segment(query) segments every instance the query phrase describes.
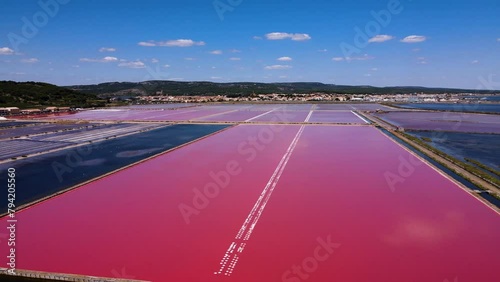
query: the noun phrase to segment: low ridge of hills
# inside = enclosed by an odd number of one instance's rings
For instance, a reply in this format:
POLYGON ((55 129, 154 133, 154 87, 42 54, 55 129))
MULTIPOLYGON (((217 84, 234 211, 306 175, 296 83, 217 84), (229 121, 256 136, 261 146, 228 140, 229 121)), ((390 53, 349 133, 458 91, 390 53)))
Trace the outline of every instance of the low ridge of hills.
POLYGON ((316 93, 318 92, 330 94, 397 94, 420 93, 432 94, 455 93, 466 93, 491 94, 499 91, 461 89, 439 88, 413 87, 388 87, 356 86, 325 84, 317 82, 272 83, 258 83, 248 82, 226 83, 204 82, 206 81, 192 82, 168 81, 153 80, 155 81, 133 82, 111 82, 92 85, 84 85, 66 86, 67 88, 85 93, 91 93, 96 94, 102 97, 125 96, 152 95, 160 94, 172 96, 214 96, 218 95, 237 96, 249 96, 253 94, 292 94, 296 93, 301 94, 316 93))
POLYGON ((259 94, 287 94, 285 95, 316 93, 337 94, 401 94, 422 93, 429 94, 460 93, 491 94, 500 93, 498 91, 440 88, 412 87, 382 87, 337 85, 312 82, 278 83, 264 83, 242 82, 234 83, 194 82, 164 81, 154 80, 156 81, 132 82, 112 82, 90 85, 61 86, 40 82, 26 82, 0 81, 0 107, 12 106, 17 107, 33 107, 56 106, 81 107, 100 107, 105 106, 110 98, 117 97, 132 97, 148 95, 187 96, 213 96, 222 95, 230 97, 244 97, 259 94))
POLYGON ((99 98, 96 94, 88 93, 84 93, 63 87, 41 82, 26 82, 0 81, 0 107, 18 107, 22 108, 33 107, 59 106, 74 107, 97 107, 104 106, 106 101, 99 98))

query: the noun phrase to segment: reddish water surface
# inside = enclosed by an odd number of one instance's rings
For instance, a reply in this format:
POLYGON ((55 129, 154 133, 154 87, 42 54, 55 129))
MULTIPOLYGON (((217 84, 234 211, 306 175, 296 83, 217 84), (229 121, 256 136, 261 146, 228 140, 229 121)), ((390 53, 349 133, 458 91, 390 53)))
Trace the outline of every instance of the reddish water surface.
POLYGON ((337 123, 363 123, 365 122, 356 116, 356 115, 349 111, 314 111, 310 119, 309 118, 309 122, 318 122, 323 123, 321 122, 328 123, 326 122, 337 123))
POLYGON ((171 119, 173 116, 180 115, 197 112, 199 110, 196 108, 187 108, 189 109, 171 110, 164 111, 158 112, 156 112, 142 118, 141 119, 141 120, 154 121, 162 121, 171 119))
POLYGON ((121 107, 117 107, 120 108, 141 109, 174 109, 183 108, 196 107, 197 105, 198 104, 186 103, 173 103, 169 104, 157 104, 137 105, 132 105, 121 107))
MULTIPOLYGON (((246 125, 230 129, 208 138, 94 182, 18 213, 17 239, 19 243, 16 252, 18 260, 17 269, 23 269, 113 277, 126 273, 125 278, 131 278, 158 281, 214 281, 214 272, 233 237, 251 209, 298 130, 299 126, 262 126, 246 125), (189 225, 179 210, 180 203, 193 207, 194 189, 202 191, 207 184, 216 183, 209 174, 235 170, 240 172, 230 177, 229 185, 219 181, 220 192, 215 197, 212 190, 208 190, 212 198, 206 203, 198 198, 200 202, 196 214, 189 216, 189 225), (256 147, 247 142, 252 136, 259 140, 256 147), (235 163, 236 167, 228 170, 227 166, 235 163)), ((0 244, 0 251, 5 265, 8 244, 0 244)), ((7 226, 5 217, 1 222, 1 226, 7 226)))
POLYGON ((197 120, 210 121, 225 121, 229 122, 236 121, 245 121, 252 118, 260 115, 266 113, 262 111, 249 111, 241 110, 243 111, 238 111, 230 112, 222 114, 205 117, 200 118, 197 120))
POLYGON ((294 111, 284 110, 278 109, 278 110, 270 112, 266 114, 256 118, 251 121, 254 122, 276 122, 280 123, 295 122, 304 122, 306 118, 309 114, 311 112, 307 111, 294 111))
MULTIPOLYGON (((162 281, 257 281, 384 282, 423 281, 430 282, 457 281, 463 282, 496 281, 496 266, 500 264, 498 239, 500 235, 500 216, 430 167, 411 157, 409 153, 372 127, 303 126, 260 126, 246 125, 236 127, 67 193, 18 213, 17 246, 18 268, 56 272, 162 281), (229 276, 215 275, 226 252, 268 183, 277 183, 266 206, 258 205, 263 212, 229 276), (198 208, 187 224, 179 210, 180 203, 192 206, 196 188, 202 190, 208 183, 215 183, 209 172, 228 171, 227 166, 236 162, 238 171, 219 192, 212 192, 210 198, 196 197, 198 208), (398 175, 404 181, 391 186, 386 179, 387 174, 398 175), (259 140, 254 147, 248 143, 253 137, 259 140), (398 173, 402 163, 411 165, 398 173)), ((0 244, 0 254, 7 254, 7 244, 0 244)), ((1 224, 7 226, 5 217, 1 224)))
POLYGON ((253 108, 258 106, 247 104, 206 104, 201 106, 200 105, 199 109, 206 110, 219 110, 223 111, 240 110, 249 110, 253 108))
POLYGON ((187 109, 169 110, 139 110, 117 109, 98 110, 82 111, 70 116, 58 117, 62 119, 83 120, 108 120, 115 121, 138 120, 151 120, 155 121, 174 120, 188 120, 193 118, 224 112, 221 110, 201 110, 198 108, 185 108, 187 109))
POLYGON ((58 119, 85 120, 123 120, 127 119, 132 120, 140 117, 146 114, 152 114, 158 111, 140 111, 121 109, 120 110, 116 109, 107 109, 105 110, 91 110, 78 112, 72 115, 66 116, 57 117, 58 119))
POLYGON ((377 104, 319 104, 316 109, 321 110, 361 110, 374 111, 378 109, 389 110, 393 109, 383 105, 377 104))
POLYGON ((207 110, 199 109, 193 112, 189 112, 182 114, 174 115, 167 117, 167 120, 176 121, 191 120, 198 119, 204 117, 208 117, 213 115, 217 115, 225 112, 232 111, 228 109, 227 110, 219 109, 215 109, 207 110))
POLYGON ((34 119, 49 118, 66 117, 71 115, 75 112, 63 112, 61 113, 49 113, 39 114, 27 115, 23 115, 9 116, 9 118, 16 119, 34 119))
POLYGON ((465 113, 443 112, 423 112, 407 111, 405 112, 392 112, 380 114, 375 114, 379 117, 393 124, 407 129, 424 130, 438 130, 464 132, 491 133, 500 133, 500 117, 497 115, 465 113))
POLYGON ((432 282, 455 281, 496 281, 499 259, 500 216, 430 167, 411 157, 414 172, 401 175, 405 181, 390 187, 383 175, 388 172, 398 173, 398 167, 403 160, 411 161, 409 153, 374 129, 366 127, 329 127, 307 126, 280 180, 268 205, 235 269, 231 281, 324 281, 359 282, 363 281, 382 282, 421 281, 432 282), (319 241, 330 241, 333 245, 327 251, 319 241), (318 248, 321 261, 310 259, 318 248), (298 275, 293 273, 293 265, 299 265, 302 269, 298 275), (309 279, 298 279, 300 274, 309 279))

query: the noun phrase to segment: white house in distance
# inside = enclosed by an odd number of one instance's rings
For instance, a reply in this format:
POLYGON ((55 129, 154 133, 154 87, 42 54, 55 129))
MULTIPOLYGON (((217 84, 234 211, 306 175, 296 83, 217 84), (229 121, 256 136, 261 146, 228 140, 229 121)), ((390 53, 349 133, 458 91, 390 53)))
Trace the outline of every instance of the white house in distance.
POLYGON ((16 114, 20 113, 20 109, 16 107, 8 107, 4 108, 0 108, 0 115, 3 115, 16 114))

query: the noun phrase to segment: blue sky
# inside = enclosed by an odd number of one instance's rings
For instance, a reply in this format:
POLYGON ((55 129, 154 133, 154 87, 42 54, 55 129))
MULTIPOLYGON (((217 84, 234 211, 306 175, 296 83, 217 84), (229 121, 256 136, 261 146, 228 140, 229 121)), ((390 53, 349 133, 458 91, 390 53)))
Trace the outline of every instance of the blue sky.
POLYGON ((3 0, 0 12, 0 80, 43 81, 60 85, 92 84, 110 81, 176 80, 229 82, 237 81, 275 82, 312 81, 337 84, 386 86, 405 85, 476 88, 500 88, 500 6, 496 0, 457 1, 403 0, 335 0, 323 1, 287 0, 185 0, 181 1, 53 0, 3 0))

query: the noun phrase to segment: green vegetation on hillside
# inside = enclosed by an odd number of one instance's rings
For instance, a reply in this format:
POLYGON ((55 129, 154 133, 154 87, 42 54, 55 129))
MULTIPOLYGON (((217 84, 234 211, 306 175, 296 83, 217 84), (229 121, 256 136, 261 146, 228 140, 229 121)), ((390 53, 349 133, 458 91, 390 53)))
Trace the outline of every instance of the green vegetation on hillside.
POLYGON ((384 87, 362 86, 351 86, 327 84, 312 82, 288 83, 255 83, 249 82, 227 83, 199 82, 157 81, 146 81, 137 83, 127 82, 117 82, 103 83, 95 85, 85 85, 67 86, 67 88, 87 93, 95 93, 102 97, 122 96, 155 95, 161 93, 171 96, 213 96, 217 95, 238 96, 250 96, 253 94, 285 94, 292 95, 298 93, 302 94, 315 93, 319 92, 329 94, 392 94, 415 93, 430 93, 434 94, 451 93, 495 93, 492 91, 481 91, 461 89, 432 88, 416 87, 384 87))
POLYGON ((86 107, 99 107, 105 105, 105 101, 98 98, 95 94, 87 93, 82 93, 69 89, 46 83, 36 82, 26 82, 0 81, 0 107, 39 108, 49 106, 86 107))

